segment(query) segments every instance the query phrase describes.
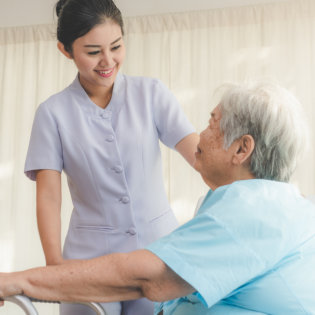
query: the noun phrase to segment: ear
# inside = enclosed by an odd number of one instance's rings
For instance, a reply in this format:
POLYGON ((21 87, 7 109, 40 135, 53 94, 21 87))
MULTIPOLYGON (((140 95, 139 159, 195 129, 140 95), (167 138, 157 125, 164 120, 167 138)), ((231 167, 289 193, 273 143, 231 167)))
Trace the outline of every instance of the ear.
POLYGON ((232 161, 233 164, 238 165, 244 164, 250 161, 250 157, 255 147, 255 143, 254 138, 250 135, 243 135, 241 138, 236 141, 235 146, 236 144, 235 150, 232 161))
POLYGON ((66 50, 63 44, 62 43, 58 41, 57 46, 60 52, 68 58, 71 59, 73 59, 72 54, 67 51, 66 50))

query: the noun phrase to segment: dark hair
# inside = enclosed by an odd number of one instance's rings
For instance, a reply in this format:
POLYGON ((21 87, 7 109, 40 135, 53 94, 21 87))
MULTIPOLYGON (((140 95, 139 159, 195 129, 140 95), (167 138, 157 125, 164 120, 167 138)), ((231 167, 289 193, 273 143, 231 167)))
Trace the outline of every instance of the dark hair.
POLYGON ((94 26, 104 23, 106 19, 110 19, 117 23, 121 28, 122 34, 124 34, 122 14, 115 4, 112 0, 59 0, 56 5, 56 13, 58 17, 57 38, 64 46, 66 51, 70 53, 72 52, 72 45, 75 40, 89 32, 94 26))

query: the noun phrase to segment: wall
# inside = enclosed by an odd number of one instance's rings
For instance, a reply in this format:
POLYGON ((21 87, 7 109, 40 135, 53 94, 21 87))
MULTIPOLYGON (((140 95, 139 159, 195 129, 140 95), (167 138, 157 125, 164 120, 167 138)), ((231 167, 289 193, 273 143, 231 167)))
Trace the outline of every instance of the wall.
MULTIPOLYGON (((278 2, 282 2, 287 0, 193 0, 157 0, 116 0, 117 5, 121 10, 124 16, 148 15, 172 12, 194 11, 203 10, 214 8, 247 5, 254 5, 259 3, 278 2)), ((54 22, 53 10, 56 0, 29 0, 25 1, 21 0, 0 0, 0 27, 19 26, 25 25, 50 24, 54 22)))

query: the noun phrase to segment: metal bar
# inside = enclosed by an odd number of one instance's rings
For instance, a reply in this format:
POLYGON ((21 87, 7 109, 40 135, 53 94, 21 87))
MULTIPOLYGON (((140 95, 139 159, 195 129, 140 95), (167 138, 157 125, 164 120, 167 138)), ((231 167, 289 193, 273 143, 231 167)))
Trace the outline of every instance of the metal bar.
MULTIPOLYGON (((26 315, 38 315, 38 313, 32 302, 49 303, 55 303, 60 304, 60 302, 58 301, 45 301, 27 297, 28 296, 18 295, 14 295, 16 296, 12 296, 4 298, 5 301, 8 301, 16 304, 21 307, 24 311, 26 315)), ((104 310, 100 304, 92 302, 73 302, 73 303, 85 305, 89 307, 95 311, 97 315, 107 315, 107 314, 104 310)))
POLYGON ((8 301, 16 304, 21 307, 24 311, 26 315, 38 315, 38 313, 34 306, 28 297, 20 295, 16 295, 14 296, 10 296, 3 299, 6 301, 8 301))
POLYGON ((88 306, 95 311, 97 315, 107 315, 107 314, 104 310, 100 304, 92 302, 86 303, 80 302, 79 304, 87 305, 88 306))

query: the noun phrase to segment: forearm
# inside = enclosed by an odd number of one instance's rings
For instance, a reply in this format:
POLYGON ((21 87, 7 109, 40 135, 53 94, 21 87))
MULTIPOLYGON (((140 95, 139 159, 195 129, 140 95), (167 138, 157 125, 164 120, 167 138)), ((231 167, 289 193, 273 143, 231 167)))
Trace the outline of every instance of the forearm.
POLYGON ((124 254, 114 254, 95 259, 73 262, 68 264, 31 269, 26 271, 1 276, 0 295, 3 296, 18 294, 24 294, 35 298, 52 301, 85 301, 104 302, 134 299, 141 297, 141 290, 137 288, 134 282, 123 278, 118 270, 117 261, 119 266, 124 259, 124 254), (6 291, 3 292, 4 285, 6 291))
POLYGON ((184 157, 189 164, 193 167, 195 162, 195 153, 197 150, 197 146, 199 142, 199 136, 197 133, 193 133, 187 136, 178 143, 177 143, 175 147, 178 152, 184 157))
POLYGON ((110 302, 134 299, 146 297, 154 301, 162 301, 172 299, 192 293, 194 289, 170 269, 156 256, 150 252, 145 250, 140 250, 126 254, 112 254, 89 260, 77 261, 62 265, 43 267, 6 275, 4 276, 0 275, 0 297, 16 294, 24 294, 36 298, 45 300, 76 301, 110 302))
POLYGON ((37 207, 37 217, 38 229, 41 241, 47 265, 56 264, 62 259, 61 246, 61 227, 60 210, 53 207, 49 207, 49 205, 45 205, 47 206, 41 208, 37 207))
POLYGON ((46 170, 42 170, 37 173, 37 196, 36 200, 37 206, 37 220, 39 233, 47 264, 50 265, 62 262, 61 246, 61 219, 60 215, 61 207, 61 181, 59 172, 46 170))

